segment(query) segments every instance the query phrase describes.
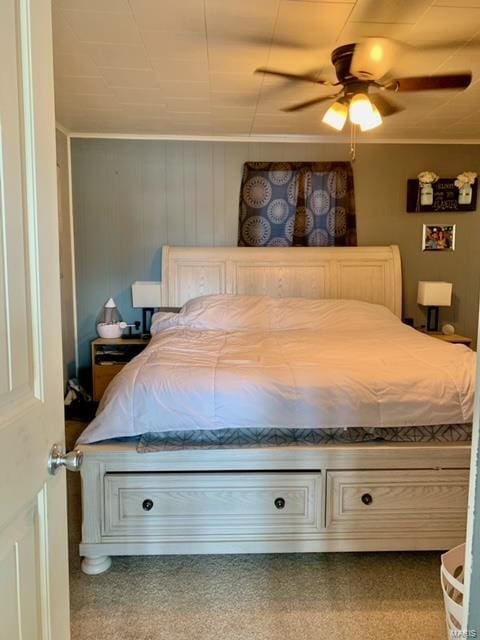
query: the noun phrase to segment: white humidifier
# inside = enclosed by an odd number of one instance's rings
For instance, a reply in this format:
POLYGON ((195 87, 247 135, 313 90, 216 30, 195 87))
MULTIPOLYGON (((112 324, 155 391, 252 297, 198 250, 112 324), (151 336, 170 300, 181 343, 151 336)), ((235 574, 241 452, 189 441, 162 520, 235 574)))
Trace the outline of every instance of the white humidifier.
POLYGON ((127 327, 127 323, 123 321, 113 298, 109 298, 105 304, 96 327, 99 336, 102 338, 112 339, 121 337, 123 330, 127 327))

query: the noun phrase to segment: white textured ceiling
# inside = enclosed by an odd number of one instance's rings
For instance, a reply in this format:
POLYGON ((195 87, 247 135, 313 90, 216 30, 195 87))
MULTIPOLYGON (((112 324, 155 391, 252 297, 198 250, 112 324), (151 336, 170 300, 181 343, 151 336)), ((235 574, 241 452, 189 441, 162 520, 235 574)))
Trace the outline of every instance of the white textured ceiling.
POLYGON ((335 80, 329 51, 336 46, 356 41, 363 36, 388 36, 411 44, 436 48, 410 53, 399 61, 396 73, 410 75, 472 70, 474 83, 465 91, 441 91, 396 95, 394 99, 408 109, 385 120, 381 128, 361 135, 365 138, 480 139, 480 0, 332 0, 328 2, 313 0, 53 0, 53 27, 57 121, 73 132, 185 135, 229 135, 282 134, 340 136, 320 122, 328 102, 297 113, 285 114, 279 108, 302 100, 329 93, 327 87, 252 74, 261 65, 296 72, 317 71, 324 77, 335 80), (286 38, 302 45, 292 49, 281 44, 286 38), (251 43, 254 38, 263 37, 271 44, 261 45, 251 43), (442 45, 451 40, 456 44, 448 48, 442 45))

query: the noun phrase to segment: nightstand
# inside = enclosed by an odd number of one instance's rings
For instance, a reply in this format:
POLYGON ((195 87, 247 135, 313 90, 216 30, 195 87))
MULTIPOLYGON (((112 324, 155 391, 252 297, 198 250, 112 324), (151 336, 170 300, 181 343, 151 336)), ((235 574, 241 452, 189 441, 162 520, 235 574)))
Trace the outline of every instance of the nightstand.
POLYGON ((472 339, 468 337, 456 334, 446 335, 440 332, 424 332, 428 335, 435 338, 454 344, 463 344, 471 348, 472 339))
POLYGON ((93 400, 99 402, 106 388, 111 381, 123 367, 146 347, 149 341, 141 338, 124 339, 120 338, 110 339, 99 338, 91 342, 92 370, 93 400))

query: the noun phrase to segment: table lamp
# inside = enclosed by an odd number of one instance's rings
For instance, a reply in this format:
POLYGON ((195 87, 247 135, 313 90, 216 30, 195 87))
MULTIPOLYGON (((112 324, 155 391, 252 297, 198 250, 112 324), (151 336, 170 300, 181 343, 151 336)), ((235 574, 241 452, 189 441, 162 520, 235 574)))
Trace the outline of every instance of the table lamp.
POLYGON ((149 334, 151 319, 155 309, 161 306, 161 283, 153 281, 137 281, 132 284, 132 306, 135 308, 142 308, 142 332, 144 336, 149 334))
POLYGON ((439 281, 418 281, 417 303, 427 307, 427 331, 439 331, 439 306, 451 306, 452 288, 452 283, 439 281))

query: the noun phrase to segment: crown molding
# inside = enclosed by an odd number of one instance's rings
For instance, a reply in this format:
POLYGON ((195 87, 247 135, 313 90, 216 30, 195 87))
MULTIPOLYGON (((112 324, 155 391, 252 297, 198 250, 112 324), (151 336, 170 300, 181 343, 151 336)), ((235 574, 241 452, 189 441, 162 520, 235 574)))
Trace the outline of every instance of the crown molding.
MULTIPOLYGON (((258 142, 324 144, 350 144, 350 138, 345 136, 323 136, 311 135, 277 134, 269 135, 265 134, 243 135, 179 135, 157 134, 104 133, 92 132, 78 132, 72 131, 68 133, 70 138, 82 138, 144 140, 215 142, 240 142, 253 143, 258 142)), ((480 139, 458 139, 424 138, 420 139, 412 138, 399 139, 395 138, 384 138, 355 140, 357 145, 368 144, 424 144, 447 145, 480 145, 480 139)))

